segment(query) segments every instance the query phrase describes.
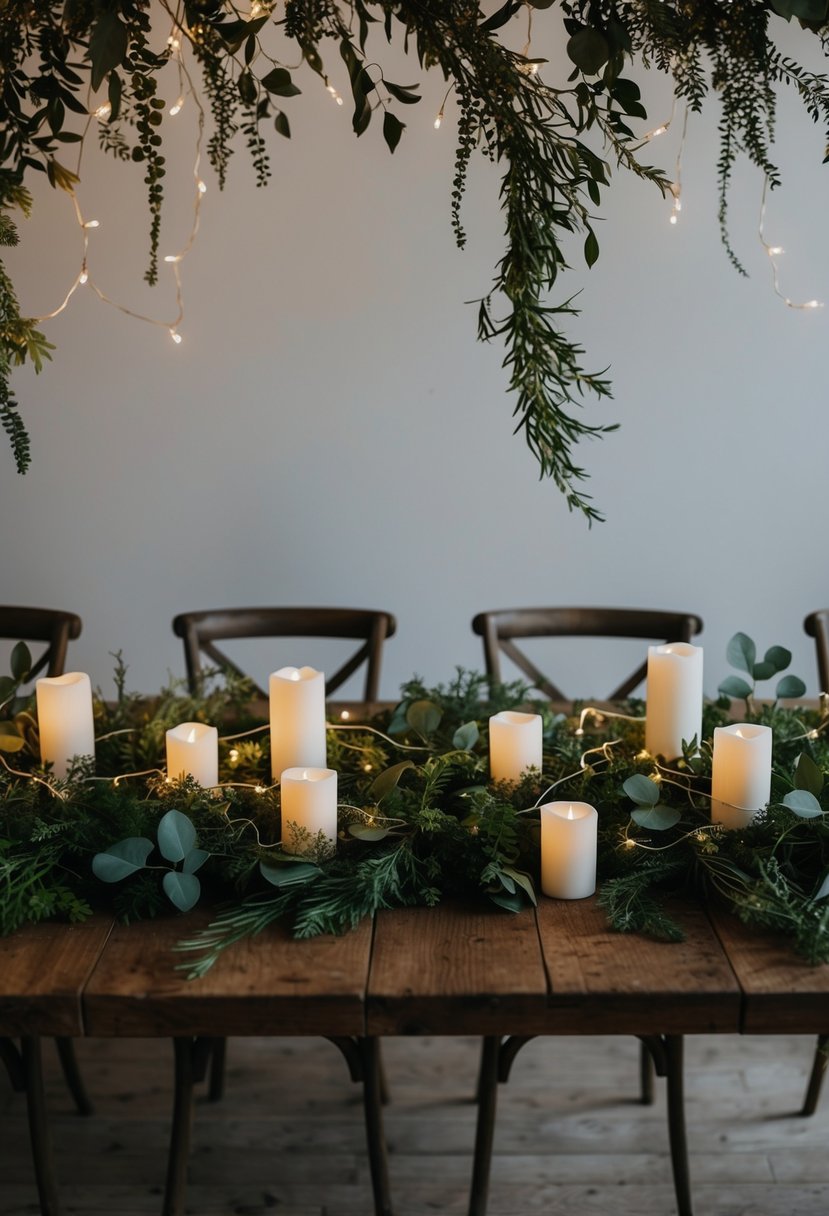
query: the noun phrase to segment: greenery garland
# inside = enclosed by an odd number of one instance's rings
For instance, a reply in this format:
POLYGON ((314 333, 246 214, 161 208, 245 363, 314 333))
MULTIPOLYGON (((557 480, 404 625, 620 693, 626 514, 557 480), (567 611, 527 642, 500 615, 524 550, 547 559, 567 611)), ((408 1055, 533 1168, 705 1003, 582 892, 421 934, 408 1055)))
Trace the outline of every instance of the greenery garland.
MULTIPOLYGON (((163 70, 187 48, 202 70, 200 86, 187 72, 187 91, 202 96, 214 123, 206 149, 220 185, 224 185, 236 133, 242 131, 260 186, 272 173, 263 130, 271 124, 283 138, 292 135, 286 108, 301 91, 293 78, 298 53, 303 83, 314 73, 334 96, 332 52, 345 64, 353 103, 352 129, 359 137, 381 116, 383 137, 393 153, 407 125, 399 115, 420 100, 418 85, 399 85, 388 78, 374 55, 378 40, 400 42, 424 70, 436 67, 457 97, 457 150, 451 193, 451 221, 459 246, 465 243, 460 207, 474 148, 502 166, 501 195, 507 248, 478 310, 478 337, 503 340, 515 420, 544 474, 552 477, 568 503, 592 521, 602 517, 582 487, 587 473, 574 459, 578 441, 616 428, 587 422, 580 413, 586 395, 607 396, 610 384, 582 367, 582 350, 563 328, 576 311, 570 299, 552 303, 546 298, 567 265, 573 234, 580 234, 588 267, 600 254, 593 221, 614 164, 671 191, 670 179, 638 158, 646 139, 631 126, 647 117, 636 81, 623 73, 654 68, 672 77, 676 96, 698 111, 712 87, 721 99, 719 175, 721 232, 729 258, 744 273, 727 234, 727 198, 735 159, 743 151, 774 187, 780 179, 772 159, 776 85, 794 87, 813 122, 829 122, 829 84, 825 76, 809 72, 777 47, 778 18, 796 19, 827 53, 829 0, 521 0, 508 0, 489 14, 477 0, 287 0, 238 5, 232 0, 159 0, 152 15, 149 0, 10 0, 0 7, 0 244, 13 244, 17 235, 8 210, 31 205, 24 182, 43 171, 52 185, 73 195, 81 174, 63 163, 96 126, 106 152, 142 163, 151 222, 146 281, 156 283, 166 164, 162 150, 166 103, 160 93, 163 70), (532 56, 529 31, 522 52, 508 46, 519 20, 542 20, 536 10, 545 10, 545 38, 555 38, 558 20, 573 70, 565 81, 547 81, 544 60, 532 56)), ((30 464, 29 440, 8 383, 12 367, 29 359, 38 370, 52 348, 32 319, 21 316, 14 290, 0 263, 0 423, 7 432, 20 473, 30 464)))
MULTIPOLYGON (((689 741, 682 757, 666 762, 643 751, 642 703, 630 702, 623 713, 587 708, 569 718, 533 702, 544 723, 544 772, 529 771, 517 786, 489 782, 486 726, 489 714, 527 703, 527 687, 517 684, 487 688, 485 677, 460 670, 448 685, 430 688, 413 678, 394 710, 363 723, 333 722, 328 734, 328 762, 339 774, 339 839, 333 855, 321 839, 300 841, 305 853, 286 853, 281 846, 279 790, 260 783, 268 769, 268 729, 245 715, 250 686, 236 678, 193 699, 174 684, 151 703, 125 692, 126 667, 117 658, 115 703, 96 700, 96 761, 82 760, 60 781, 41 767, 33 704, 17 695, 31 662, 23 643, 13 653, 12 672, 0 685, 0 933, 53 916, 78 921, 106 905, 123 921, 158 916, 173 905, 186 912, 203 895, 225 906, 207 930, 180 945, 191 957, 182 965, 192 977, 204 974, 227 946, 278 919, 288 918, 297 937, 343 932, 381 908, 435 904, 448 895, 477 895, 513 912, 535 904, 539 856, 539 806, 556 797, 589 802, 598 808, 600 901, 613 928, 677 940, 682 934, 663 906, 662 895, 682 888, 722 898, 745 922, 784 933, 810 963, 829 961, 829 700, 817 710, 793 710, 755 699, 755 684, 785 670, 792 656, 783 647, 771 647, 759 661, 752 640, 738 633, 729 645, 729 657, 744 675, 727 677, 720 698, 704 707, 702 745, 689 741), (774 761, 771 803, 745 830, 731 831, 709 821, 712 729, 733 719, 730 691, 746 698, 745 719, 773 728, 774 761), (220 787, 205 791, 191 779, 168 782, 163 769, 165 731, 185 719, 232 723, 221 742, 220 787)), ((777 696, 802 695, 803 682, 783 675, 777 696)))

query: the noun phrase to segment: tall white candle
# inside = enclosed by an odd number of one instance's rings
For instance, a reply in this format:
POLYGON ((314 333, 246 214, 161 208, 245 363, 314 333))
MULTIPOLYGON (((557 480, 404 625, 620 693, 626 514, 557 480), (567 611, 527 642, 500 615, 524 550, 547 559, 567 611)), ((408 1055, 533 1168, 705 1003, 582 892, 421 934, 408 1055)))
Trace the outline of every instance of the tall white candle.
POLYGON ((503 711, 489 718, 490 773, 493 781, 517 782, 529 768, 542 769, 542 720, 540 715, 511 711, 503 711))
POLYGON ((713 743, 711 820, 733 830, 747 827, 758 811, 768 804, 770 796, 772 752, 772 729, 766 726, 751 724, 738 724, 715 728, 713 743))
POLYGON ((277 782, 285 769, 301 766, 324 769, 327 761, 326 750, 325 694, 324 674, 310 667, 285 667, 270 675, 269 687, 271 756, 272 779, 277 782))
POLYGON ((541 883, 543 894, 560 899, 582 899, 594 894, 596 884, 598 815, 595 808, 585 803, 554 802, 541 806, 541 883))
POLYGON ((36 681, 36 695, 41 757, 43 763, 52 762, 54 775, 65 777, 73 757, 95 755, 95 744, 91 684, 88 674, 75 672, 56 677, 45 677, 36 681))
POLYGON ((337 826, 337 772, 326 768, 305 767, 293 767, 283 771, 281 777, 282 849, 290 853, 304 853, 318 846, 319 832, 325 836, 331 849, 336 846, 337 826))
POLYGON ((215 727, 195 722, 186 722, 166 731, 167 772, 169 777, 178 780, 190 774, 202 787, 211 788, 218 785, 218 733, 215 727))
POLYGON ((647 682, 647 707, 645 745, 648 752, 671 759, 682 755, 682 741, 700 740, 702 727, 703 675, 703 649, 690 644, 678 642, 648 647, 647 682))

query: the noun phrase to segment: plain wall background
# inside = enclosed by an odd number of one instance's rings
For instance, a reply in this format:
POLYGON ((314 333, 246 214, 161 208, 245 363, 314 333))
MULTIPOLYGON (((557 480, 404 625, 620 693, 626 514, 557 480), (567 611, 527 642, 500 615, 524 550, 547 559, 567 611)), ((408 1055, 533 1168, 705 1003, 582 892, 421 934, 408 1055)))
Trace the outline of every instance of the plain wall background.
MULTIPOLYGON (((4 602, 71 608, 83 617, 84 635, 70 648, 70 664, 110 691, 111 651, 124 650, 132 688, 153 692, 184 660, 169 623, 177 611, 240 604, 328 604, 387 608, 398 617, 398 636, 387 646, 382 691, 389 698, 414 671, 433 682, 449 679, 456 665, 481 669, 483 652, 468 623, 478 609, 562 603, 689 609, 704 616, 707 691, 726 675, 725 643, 736 629, 794 650, 793 670, 817 690, 812 642, 801 632, 804 613, 829 603, 823 532, 827 461, 824 390, 828 310, 792 311, 773 295, 769 262, 756 239, 762 176, 748 165, 739 168, 732 197, 731 236, 752 277, 738 277, 720 247, 716 222, 717 98, 689 126, 683 161, 683 213, 678 226, 669 225, 670 203, 649 185, 616 173, 601 210, 599 262, 583 270, 578 239, 554 299, 580 291, 581 318, 570 325, 592 371, 610 365, 615 400, 585 405, 590 421, 621 421, 621 431, 578 451, 607 522, 589 530, 537 468, 513 426, 500 347, 476 344, 474 300, 486 292, 503 249, 497 169, 476 158, 464 207, 468 249, 456 251, 449 223, 455 109, 450 99, 441 131, 432 126, 445 86, 427 76, 421 105, 396 109, 409 126, 391 158, 376 120, 358 142, 351 131, 349 105, 336 106, 311 71, 299 71, 303 96, 286 102, 294 138, 271 137, 272 183, 258 191, 241 141, 222 195, 208 165, 200 235, 183 267, 186 313, 178 348, 164 330, 126 318, 82 290, 45 331, 58 350, 41 377, 19 371, 14 380, 33 442, 33 468, 20 478, 5 447, 0 451, 4 602)), ((786 247, 781 285, 793 299, 829 298, 822 135, 790 95, 781 100, 777 153, 785 184, 768 202, 767 238, 786 247)), ((90 141, 79 195, 85 216, 102 221, 91 237, 91 271, 103 289, 135 310, 174 315, 171 274, 152 292, 142 284, 148 226, 140 167, 105 160, 90 141)), ((69 201, 43 184, 32 221, 21 223, 21 246, 6 259, 25 311, 38 315, 56 307, 80 267, 80 238, 69 201)), ((194 109, 190 101, 176 120, 166 119, 168 170, 162 253, 179 250, 191 224, 194 109)), ((604 647, 591 645, 579 659, 569 646, 553 674, 573 694, 602 695, 612 680, 604 647)), ((257 649, 257 676, 284 662, 331 664, 327 653, 257 649)), ((678 149, 680 117, 644 153, 670 172, 678 149)), ((558 17, 537 12, 532 53, 554 58, 558 17)), ((647 130, 668 117, 671 92, 653 75, 647 130)), ((409 84, 418 72, 404 60, 390 78, 409 84)), ((802 53, 810 38, 789 29, 790 46, 802 53)), ((170 105, 177 89, 172 76, 163 94, 170 105)), ((400 63, 377 44, 381 62, 400 63)))

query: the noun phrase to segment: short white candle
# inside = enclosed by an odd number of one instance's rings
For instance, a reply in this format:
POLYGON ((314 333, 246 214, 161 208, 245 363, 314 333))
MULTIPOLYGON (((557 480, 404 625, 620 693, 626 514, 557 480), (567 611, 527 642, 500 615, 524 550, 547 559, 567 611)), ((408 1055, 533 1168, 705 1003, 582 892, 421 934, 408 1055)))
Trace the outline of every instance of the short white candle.
POLYGON ((671 759, 682 755, 682 740, 689 742, 695 737, 700 741, 702 726, 703 675, 703 649, 687 643, 678 642, 648 647, 647 682, 647 707, 645 745, 649 753, 671 759))
POLYGON ((218 786, 218 735, 217 728, 202 723, 186 722, 166 731, 167 772, 169 777, 178 780, 190 774, 202 787, 211 788, 218 786))
POLYGON ((540 715, 511 711, 503 711, 489 718, 490 773, 493 781, 518 782, 526 771, 531 768, 541 770, 543 761, 542 748, 542 720, 540 715))
POLYGON ((64 778, 74 757, 95 755, 95 743, 91 683, 88 674, 76 672, 56 677, 45 677, 36 681, 36 695, 41 757, 43 763, 51 762, 55 776, 64 778))
POLYGON ((283 771, 281 777, 282 849, 289 853, 304 853, 317 846, 319 832, 324 834, 332 850, 335 846, 337 833, 337 772, 326 768, 296 767, 283 771))
POLYGON ((284 770, 299 766, 325 768, 327 760, 326 749, 325 682, 323 674, 308 666, 300 668, 285 667, 270 675, 269 684, 271 761, 272 779, 278 782, 284 770))
POLYGON ((584 802, 554 802, 540 807, 541 823, 541 883, 543 894, 560 899, 582 899, 594 894, 596 885, 598 815, 595 808, 584 802))
POLYGON ((731 829, 745 828, 758 812, 768 804, 770 796, 772 753, 772 729, 766 726, 751 724, 738 724, 715 728, 713 742, 711 819, 731 829))

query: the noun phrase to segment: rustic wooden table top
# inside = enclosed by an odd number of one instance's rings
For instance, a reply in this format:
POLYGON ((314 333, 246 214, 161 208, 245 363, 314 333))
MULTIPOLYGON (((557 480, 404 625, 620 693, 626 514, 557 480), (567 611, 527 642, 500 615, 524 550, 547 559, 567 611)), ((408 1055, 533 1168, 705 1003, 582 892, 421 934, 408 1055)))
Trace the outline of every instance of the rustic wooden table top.
POLYGON ((543 899, 537 910, 516 914, 456 904, 386 911, 344 936, 295 941, 281 925, 229 948, 205 978, 187 981, 172 947, 210 919, 206 911, 123 927, 100 915, 79 926, 49 924, 30 927, 0 940, 0 1034, 127 1036, 215 1035, 587 1034, 808 1033, 829 1031, 829 966, 810 967, 795 955, 786 941, 747 929, 732 917, 685 901, 674 909, 687 935, 683 943, 664 943, 612 932, 594 899, 568 902, 543 899))

